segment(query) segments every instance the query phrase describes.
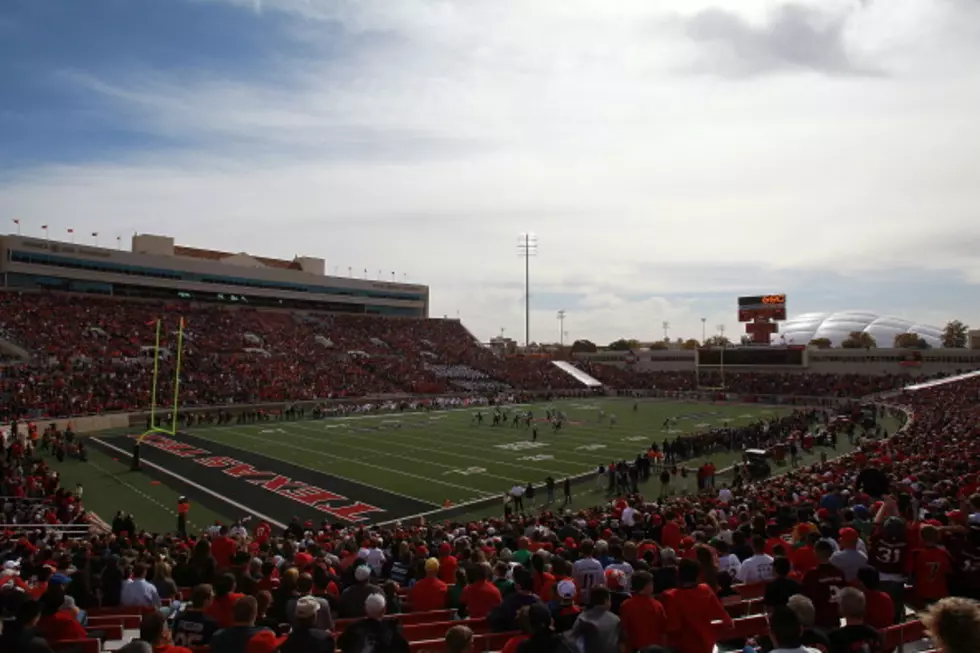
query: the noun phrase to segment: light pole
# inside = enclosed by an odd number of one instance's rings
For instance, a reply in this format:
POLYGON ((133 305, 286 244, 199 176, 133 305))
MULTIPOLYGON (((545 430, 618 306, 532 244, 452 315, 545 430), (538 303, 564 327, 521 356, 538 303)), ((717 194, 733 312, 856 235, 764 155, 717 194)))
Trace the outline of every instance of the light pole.
POLYGON ((563 346, 564 337, 565 333, 564 326, 564 322, 566 311, 564 310, 559 310, 557 313, 557 317, 559 324, 560 340, 559 345, 563 346))
POLYGON ((668 321, 664 321, 662 322, 662 326, 664 333, 664 340, 665 342, 669 342, 669 338, 668 334, 670 326, 669 322, 668 321))
POLYGON ((701 318, 702 324, 702 346, 703 346, 706 340, 706 319, 707 318, 703 317, 701 318))
POLYGON ((528 232, 520 235, 519 239, 518 248, 519 256, 523 256, 525 260, 525 347, 528 347, 530 342, 530 308, 529 277, 529 259, 537 254, 537 237, 532 233, 528 232))
POLYGON ((717 327, 719 334, 722 339, 724 338, 725 326, 724 324, 718 324, 717 327))

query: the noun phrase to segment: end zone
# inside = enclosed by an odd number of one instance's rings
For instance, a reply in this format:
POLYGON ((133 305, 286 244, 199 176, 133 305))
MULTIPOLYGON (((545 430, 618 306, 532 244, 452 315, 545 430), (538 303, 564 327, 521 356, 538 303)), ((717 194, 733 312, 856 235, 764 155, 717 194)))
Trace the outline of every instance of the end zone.
MULTIPOLYGON (((176 437, 157 434, 148 434, 141 442, 141 456, 147 475, 177 484, 192 498, 207 503, 216 501, 280 527, 294 517, 319 523, 324 520, 365 524, 378 521, 392 521, 438 507, 434 504, 218 443, 179 432, 176 437)), ((132 445, 141 435, 132 434, 110 438, 91 437, 91 444, 111 455, 131 457, 132 445)))

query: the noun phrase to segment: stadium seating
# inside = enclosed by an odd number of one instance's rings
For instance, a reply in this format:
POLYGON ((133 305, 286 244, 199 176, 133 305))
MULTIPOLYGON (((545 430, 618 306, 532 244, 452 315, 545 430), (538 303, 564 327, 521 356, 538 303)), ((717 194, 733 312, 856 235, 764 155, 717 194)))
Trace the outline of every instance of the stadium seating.
MULTIPOLYGON (((150 372, 158 318, 163 318, 160 405, 167 405, 176 357, 178 321, 182 316, 186 323, 181 392, 183 406, 242 404, 403 393, 437 393, 460 388, 483 391, 508 388, 539 391, 584 389, 580 382, 542 358, 514 356, 502 357, 484 347, 456 320, 391 318, 360 315, 296 315, 284 312, 244 308, 125 300, 36 293, 0 293, 0 334, 32 354, 32 361, 6 365, 0 384, 0 419, 81 415, 147 408, 151 394, 150 372)), ((898 387, 906 377, 896 376, 735 373, 726 375, 725 384, 733 391, 744 393, 855 397, 898 387)), ((696 389, 698 382, 693 372, 644 372, 593 363, 582 368, 611 387, 683 391, 696 389)), ((720 380, 703 373, 701 385, 720 384, 720 380)))
MULTIPOLYGON (((91 305, 48 295, 0 296, 0 321, 7 336, 46 361, 13 366, 0 382, 14 414, 73 414, 146 404, 145 346, 154 338, 153 315, 188 316, 188 394, 195 403, 368 393, 381 389, 409 392, 422 386, 443 387, 462 366, 515 388, 560 387, 562 383, 545 360, 500 358, 477 345, 458 322, 441 320, 397 320, 364 316, 297 317, 292 315, 100 300, 91 305)), ((980 379, 966 379, 898 395, 891 401, 912 413, 914 420, 888 441, 867 440, 855 453, 766 480, 732 487, 733 498, 726 508, 715 491, 648 502, 641 497, 616 497, 572 514, 547 513, 464 523, 401 524, 368 530, 326 526, 311 535, 315 542, 299 558, 300 537, 289 543, 278 533, 260 547, 247 535, 234 538, 245 563, 254 556, 271 563, 281 578, 292 565, 328 574, 342 592, 349 583, 363 538, 380 537, 389 553, 408 543, 406 586, 415 579, 424 558, 444 544, 464 562, 513 560, 519 547, 550 552, 542 564, 558 568, 560 559, 574 560, 584 537, 611 545, 662 537, 661 524, 674 520, 684 536, 675 545, 684 559, 698 542, 708 543, 726 518, 734 530, 749 534, 777 527, 786 536, 802 521, 812 522, 830 541, 840 536, 837 528, 860 507, 869 513, 875 503, 854 480, 863 469, 876 468, 886 476, 894 493, 923 498, 921 524, 938 525, 954 556, 950 592, 975 589, 956 586, 964 566, 962 534, 979 525, 963 510, 980 510, 980 433, 976 429, 980 379), (839 517, 822 512, 825 496, 839 489, 839 517), (627 501, 637 508, 634 527, 626 527, 620 517, 627 501)), ((183 538, 171 533, 121 533, 62 538, 17 525, 41 503, 46 522, 73 521, 84 517, 83 503, 59 486, 43 457, 12 449, 0 468, 0 495, 13 496, 0 538, 0 550, 19 562, 4 571, 3 601, 30 587, 39 566, 51 563, 63 574, 99 577, 109 556, 119 559, 124 572, 136 561, 155 562, 162 557, 180 566, 203 534, 183 538)), ((777 375, 739 374, 731 377, 747 392, 858 397, 902 382, 900 378, 800 375, 788 380, 777 375)), ((444 650, 444 632, 454 625, 468 626, 475 632, 474 651, 499 650, 516 632, 491 633, 487 619, 455 620, 455 609, 388 615, 399 624, 413 652, 444 650)), ((117 646, 139 623, 147 609, 121 607, 101 589, 79 592, 80 607, 89 613, 89 629, 107 635, 106 647, 94 638, 58 643, 54 649, 97 653, 117 646)), ((736 585, 725 607, 735 623, 714 627, 719 642, 765 636, 769 625, 762 614, 766 583, 736 585)), ((593 365, 588 373, 616 384, 657 383, 680 389, 688 387, 685 374, 645 375, 593 365)), ((882 630, 885 651, 918 641, 926 635, 923 621, 914 620, 882 630)), ((631 560, 638 567, 659 568, 653 548, 631 560)), ((345 632, 353 620, 336 620, 335 633, 345 632)), ((922 590, 914 577, 907 593, 911 599, 922 590)), ((245 570, 237 566, 228 569, 241 577, 245 570)), ((386 565, 379 582, 392 573, 386 565)))

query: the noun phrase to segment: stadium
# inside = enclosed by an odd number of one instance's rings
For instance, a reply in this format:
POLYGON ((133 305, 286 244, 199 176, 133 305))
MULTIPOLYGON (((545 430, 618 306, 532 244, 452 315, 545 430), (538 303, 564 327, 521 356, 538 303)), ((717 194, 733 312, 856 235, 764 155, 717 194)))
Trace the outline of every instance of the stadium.
MULTIPOLYGON (((703 630, 723 650, 768 637, 772 579, 795 582, 817 610, 817 626, 831 631, 850 618, 813 588, 816 573, 867 601, 894 606, 866 618, 883 649, 925 650, 926 625, 915 611, 946 596, 980 597, 975 571, 980 567, 980 452, 974 431, 980 350, 943 349, 941 330, 865 313, 807 314, 786 320, 784 295, 740 298, 737 311, 753 341, 751 345, 544 355, 539 352, 502 353, 482 345, 459 320, 429 318, 429 287, 420 284, 327 275, 322 258, 288 260, 178 246, 172 237, 141 234, 127 251, 11 235, 0 238, 0 335, 5 532, 0 539, 6 592, 45 594, 47 585, 63 584, 88 621, 70 636, 49 636, 56 650, 113 651, 134 636, 144 614, 195 596, 195 586, 213 584, 219 599, 202 599, 221 627, 232 625, 230 598, 269 589, 274 597, 314 593, 335 615, 329 629, 339 639, 365 615, 364 598, 352 607, 348 597, 375 583, 402 607, 385 618, 412 651, 443 650, 447 630, 464 627, 476 650, 501 650, 523 627, 500 609, 512 600, 493 589, 487 608, 465 598, 487 584, 579 614, 587 588, 607 587, 624 622, 630 593, 660 596, 671 616, 694 568, 694 586, 709 588, 703 630), (108 585, 126 576, 147 584, 147 562, 153 586, 175 588, 154 603, 127 603, 108 585), (896 334, 919 334, 929 349, 890 348, 896 334), (871 334, 883 347, 840 348, 855 332, 871 334), (101 549, 116 557, 115 578, 95 554, 101 549), (299 574, 316 579, 315 590, 295 586, 299 574), (435 604, 416 587, 442 587, 435 604), (860 576, 839 556, 863 558, 860 576), (921 572, 919 559, 941 570, 941 578, 921 572), (601 560, 597 579, 580 569, 601 560), (205 560, 205 572, 192 565, 191 552, 205 560), (806 346, 825 337, 833 348, 806 346)), ((674 626, 645 642, 695 652, 674 626)), ((204 640, 183 639, 197 653, 224 651, 204 640)), ((280 634, 290 632, 290 615, 272 612, 280 634)), ((649 634, 635 624, 631 651, 649 634)))

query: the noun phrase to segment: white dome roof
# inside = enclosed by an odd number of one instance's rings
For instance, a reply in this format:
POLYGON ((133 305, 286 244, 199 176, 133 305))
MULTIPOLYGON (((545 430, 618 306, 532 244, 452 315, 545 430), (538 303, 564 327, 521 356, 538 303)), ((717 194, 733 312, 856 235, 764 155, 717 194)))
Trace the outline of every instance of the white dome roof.
POLYGON ((796 344, 806 344, 817 338, 828 338, 836 348, 854 331, 865 332, 873 336, 879 348, 889 348, 893 346, 895 336, 904 333, 914 333, 920 336, 932 347, 941 347, 943 330, 932 326, 924 325, 893 316, 880 316, 870 311, 843 311, 832 313, 808 313, 797 315, 779 324, 779 333, 772 335, 772 342, 779 343, 785 342, 796 344))

